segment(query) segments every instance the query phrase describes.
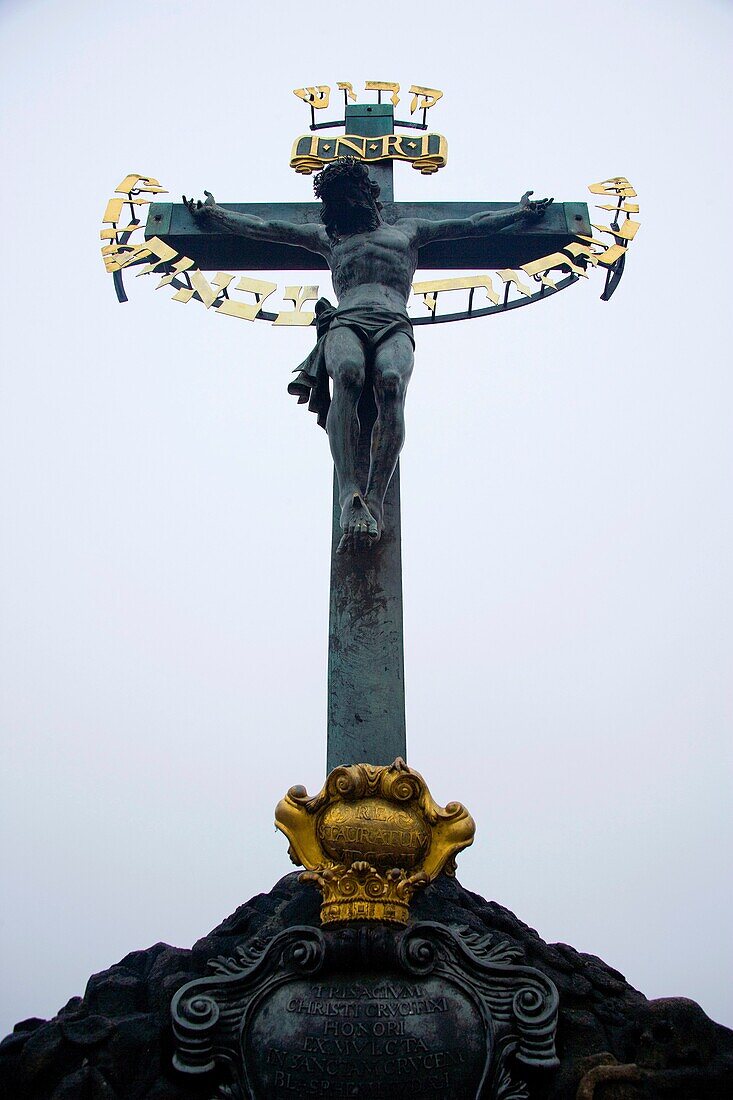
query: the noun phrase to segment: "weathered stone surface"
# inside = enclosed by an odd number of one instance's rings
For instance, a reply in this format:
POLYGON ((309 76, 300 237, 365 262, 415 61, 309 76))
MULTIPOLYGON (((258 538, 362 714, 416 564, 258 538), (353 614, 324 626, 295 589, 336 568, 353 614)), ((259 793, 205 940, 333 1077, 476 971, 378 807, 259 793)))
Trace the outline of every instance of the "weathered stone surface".
POLYGON ((94 1046, 102 1042, 110 1036, 114 1030, 114 1025, 106 1017, 95 1015, 85 1015, 80 1013, 79 1016, 68 1016, 60 1019, 60 1029, 63 1036, 73 1044, 84 1047, 94 1046))
POLYGON ((113 1091, 102 1074, 97 1069, 85 1066, 64 1079, 51 1095, 51 1100, 118 1100, 118 1094, 113 1091))
MULTIPOLYGON (((171 1068, 172 1044, 169 1025, 169 1002, 180 985, 207 972, 207 960, 218 955, 231 956, 242 943, 264 942, 293 924, 318 926, 320 898, 316 888, 299 884, 297 873, 286 876, 268 893, 255 897, 187 951, 159 943, 145 951, 134 951, 109 970, 90 979, 84 998, 73 998, 52 1021, 24 1020, 0 1046, 0 1095, 28 1100, 209 1100, 215 1090, 211 1083, 181 1076, 171 1068)), ((649 1001, 602 961, 563 944, 549 945, 505 908, 466 890, 444 875, 416 898, 411 909, 416 920, 435 920, 480 932, 497 931, 521 948, 523 962, 542 971, 557 985, 561 999, 557 1040, 560 1068, 554 1073, 537 1073, 529 1083, 534 1100, 719 1100, 733 1096, 733 1032, 712 1022, 696 1003, 682 998, 649 1001)))

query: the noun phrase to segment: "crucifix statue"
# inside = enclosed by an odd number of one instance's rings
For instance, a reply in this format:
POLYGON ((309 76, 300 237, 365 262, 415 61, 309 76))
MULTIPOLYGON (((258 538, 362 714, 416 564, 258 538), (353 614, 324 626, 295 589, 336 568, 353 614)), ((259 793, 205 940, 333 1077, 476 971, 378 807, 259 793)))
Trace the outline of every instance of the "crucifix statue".
POLYGON ((415 85, 411 111, 422 109, 422 122, 394 120, 399 85, 368 81, 367 88, 378 92, 378 103, 356 103, 352 86, 343 82, 344 118, 337 122, 316 123, 316 113, 329 105, 329 88, 322 86, 295 91, 311 107, 311 133, 295 140, 290 164, 299 174, 315 173, 316 203, 217 203, 208 191, 204 201, 158 202, 159 181, 131 174, 122 181, 104 216, 105 262, 123 302, 122 268, 154 258, 140 273, 165 272, 158 287, 171 286, 179 303, 197 300, 220 315, 316 327, 316 343, 287 389, 314 412, 327 431, 335 468, 332 536, 328 673, 327 770, 359 761, 381 766, 406 756, 399 455, 404 439, 404 401, 413 365, 413 326, 480 317, 544 299, 585 277, 590 265, 606 269, 605 301, 612 295, 623 271, 627 246, 637 231, 635 192, 623 176, 592 185, 590 191, 615 201, 599 208, 612 212, 611 226, 592 225, 585 202, 533 201, 528 190, 518 204, 495 202, 395 202, 393 188, 393 162, 400 159, 427 176, 446 165, 447 145, 442 135, 427 132, 426 113, 443 93, 415 85), (244 272, 330 269, 338 305, 320 297, 312 314, 301 307, 318 297, 318 287, 286 287, 284 296, 296 305, 275 315, 263 309, 277 284, 243 276, 235 286, 227 269, 244 272), (142 225, 135 212, 141 190, 155 195, 145 227, 145 246, 130 246, 129 236, 142 225), (468 310, 445 315, 437 311, 438 294, 468 292, 468 310), (483 275, 412 282, 417 269, 483 271, 483 275), (423 300, 429 316, 408 316, 407 303, 411 291, 423 300), (120 225, 121 209, 128 202, 133 218, 128 226, 120 225), (611 245, 593 236, 593 229, 613 235, 611 245), (344 126, 345 136, 321 135, 321 131, 344 126), (491 305, 475 307, 474 294, 485 294, 491 305), (255 294, 254 305, 237 298, 238 293, 255 294), (503 282, 503 295, 498 293, 489 270, 503 282))
POLYGON ((622 176, 591 185, 591 192, 613 198, 611 226, 591 226, 585 204, 533 201, 528 190, 518 203, 394 203, 391 172, 396 158, 429 175, 447 163, 446 139, 426 131, 425 115, 443 93, 415 85, 411 113, 421 107, 423 122, 395 122, 399 85, 370 80, 379 102, 356 105, 352 86, 344 81, 344 120, 317 124, 315 113, 328 107, 330 89, 322 85, 295 91, 311 108, 311 133, 295 140, 290 166, 306 175, 317 170, 313 188, 320 203, 218 204, 208 191, 204 200, 152 204, 143 246, 130 246, 141 191, 161 192, 157 179, 126 176, 104 214, 105 261, 123 301, 122 268, 150 260, 140 274, 162 273, 158 287, 173 287, 177 302, 197 301, 221 316, 315 326, 317 341, 288 388, 327 431, 334 464, 328 675, 327 778, 319 794, 293 785, 275 809, 275 823, 288 839, 292 862, 306 869, 299 881, 321 891, 320 927, 290 924, 268 941, 210 961, 211 973, 180 986, 171 1003, 176 1069, 197 1076, 221 1069, 228 1074, 227 1094, 251 1098, 344 1092, 350 1095, 469 1097, 527 1096, 516 1066, 556 1067, 557 990, 549 977, 515 959, 517 948, 443 921, 441 894, 434 895, 438 920, 414 918, 413 895, 455 868, 455 856, 474 841, 475 822, 461 803, 436 804, 422 776, 406 764, 399 460, 404 438, 404 401, 413 366, 413 325, 468 319, 546 298, 583 277, 589 264, 607 268, 606 301, 622 274, 627 244, 636 232, 634 190, 622 176), (334 307, 313 286, 284 288, 295 309, 265 315, 264 304, 277 289, 276 283, 228 274, 220 268, 249 271, 330 269, 338 302, 334 307), (468 311, 438 315, 438 294, 467 291, 468 311), (484 269, 481 275, 412 281, 419 269, 484 269), (409 293, 422 298, 430 317, 408 315, 409 293), (348 1018, 349 1031, 326 1028, 327 1017, 348 1018), (401 1045, 383 1030, 383 1003, 401 1045), (345 137, 318 136, 318 131, 344 125, 345 137), (358 1026, 365 1042, 340 1044, 358 1026), (613 235, 611 246, 592 236, 591 228, 613 235), (129 226, 118 224, 125 203, 133 213, 129 226), (493 304, 473 309, 476 290, 493 304), (423 132, 420 138, 395 132, 394 125, 423 132), (504 283, 502 300, 487 268, 504 283), (301 306, 318 298, 312 314, 301 306))
POLYGON ((337 552, 363 550, 380 539, 383 530, 385 497, 404 441, 404 402, 413 366, 414 332, 406 309, 421 247, 432 242, 495 234, 511 224, 542 217, 551 199, 532 201, 528 190, 517 205, 502 212, 483 211, 467 217, 430 219, 404 216, 391 223, 384 221, 379 184, 372 180, 365 165, 351 156, 331 162, 315 178, 313 190, 322 203, 321 222, 303 224, 227 210, 217 204, 208 190, 205 201, 183 200, 194 217, 244 237, 295 245, 326 258, 338 299, 337 309, 321 298, 316 307, 318 340, 289 390, 310 406, 327 431, 337 477, 341 535, 337 552), (372 386, 377 415, 370 434, 370 459, 365 483, 359 478, 358 460, 361 429, 357 407, 367 384, 372 386))

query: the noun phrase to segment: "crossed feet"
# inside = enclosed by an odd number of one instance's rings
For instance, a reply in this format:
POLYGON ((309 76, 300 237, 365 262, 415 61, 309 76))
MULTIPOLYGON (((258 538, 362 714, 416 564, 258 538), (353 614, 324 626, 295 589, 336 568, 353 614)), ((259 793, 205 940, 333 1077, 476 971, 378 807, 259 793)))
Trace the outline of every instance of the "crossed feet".
POLYGON ((336 553, 353 552, 365 550, 378 541, 381 535, 382 523, 381 511, 373 501, 368 502, 359 492, 353 492, 347 498, 342 508, 340 522, 343 533, 336 553))

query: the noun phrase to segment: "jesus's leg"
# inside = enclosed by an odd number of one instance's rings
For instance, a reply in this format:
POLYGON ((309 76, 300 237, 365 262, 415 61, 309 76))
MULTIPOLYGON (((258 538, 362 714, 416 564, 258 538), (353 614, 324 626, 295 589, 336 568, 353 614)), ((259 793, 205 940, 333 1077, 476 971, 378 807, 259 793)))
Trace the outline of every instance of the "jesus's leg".
POLYGON ((374 391, 378 414, 372 433, 370 473, 366 493, 366 505, 376 520, 378 529, 377 538, 381 535, 383 523, 384 498, 404 442, 404 401, 414 362, 413 347, 409 337, 404 332, 398 332, 377 347, 374 360, 374 391))
POLYGON ((357 408, 365 380, 365 358, 363 345, 355 333, 346 327, 334 329, 327 335, 325 345, 325 360, 328 373, 332 380, 332 397, 327 419, 326 428, 338 479, 341 514, 340 524, 344 533, 338 551, 361 545, 377 537, 377 524, 366 505, 362 488, 357 479, 357 457, 360 429, 357 408))

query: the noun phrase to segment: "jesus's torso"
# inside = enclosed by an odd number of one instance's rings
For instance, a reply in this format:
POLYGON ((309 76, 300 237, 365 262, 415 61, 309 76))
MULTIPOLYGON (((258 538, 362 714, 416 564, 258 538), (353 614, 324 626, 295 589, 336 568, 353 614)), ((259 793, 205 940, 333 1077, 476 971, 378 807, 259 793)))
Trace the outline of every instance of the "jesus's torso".
POLYGON ((381 224, 375 229, 331 241, 329 260, 334 288, 338 297, 340 307, 368 306, 393 309, 403 313, 411 290, 412 279, 417 266, 417 250, 406 233, 391 225, 381 224))

